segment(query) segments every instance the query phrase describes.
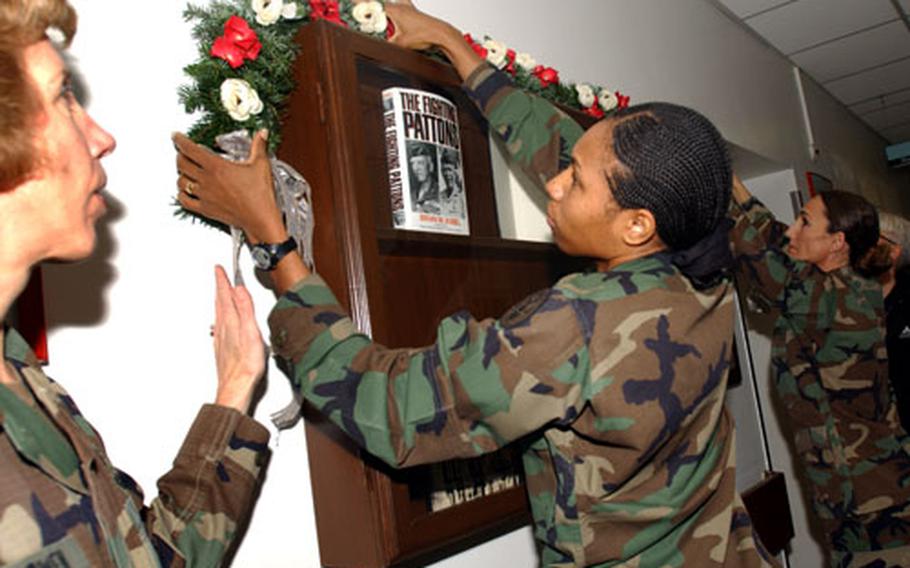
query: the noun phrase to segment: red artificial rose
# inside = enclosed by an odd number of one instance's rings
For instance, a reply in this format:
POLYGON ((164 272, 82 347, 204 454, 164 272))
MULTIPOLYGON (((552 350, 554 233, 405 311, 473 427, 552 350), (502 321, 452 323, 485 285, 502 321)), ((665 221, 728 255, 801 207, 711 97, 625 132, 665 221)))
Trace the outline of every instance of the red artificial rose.
POLYGON ((247 60, 255 60, 258 56, 262 46, 256 34, 245 20, 237 16, 232 16, 224 23, 224 34, 214 41, 210 51, 211 55, 225 60, 233 68, 238 68, 247 60))
POLYGON ((465 40, 476 54, 483 59, 486 59, 488 51, 481 43, 477 43, 473 38, 470 33, 464 33, 463 36, 465 40))
POLYGON ((618 102, 617 109, 621 109, 625 108, 629 106, 630 98, 631 97, 623 95, 618 91, 615 92, 618 102))
POLYGON ((603 118, 605 114, 599 103, 598 99, 595 96, 595 101, 590 107, 586 108, 584 112, 590 116, 596 119, 603 118))
POLYGON ((551 85, 559 83, 559 79, 558 72, 551 67, 545 67, 538 65, 533 69, 532 73, 539 81, 542 88, 545 88, 551 85))
POLYGON ((508 48, 506 52, 506 57, 507 63, 504 69, 507 72, 512 75, 516 75, 516 69, 515 65, 516 53, 514 49, 508 48))
POLYGON ((387 19, 387 25, 385 33, 385 39, 390 39, 395 33, 395 27, 394 23, 391 19, 387 19))
POLYGON ((310 19, 315 21, 321 19, 347 27, 347 24, 341 19, 338 0, 309 0, 310 8, 310 19))

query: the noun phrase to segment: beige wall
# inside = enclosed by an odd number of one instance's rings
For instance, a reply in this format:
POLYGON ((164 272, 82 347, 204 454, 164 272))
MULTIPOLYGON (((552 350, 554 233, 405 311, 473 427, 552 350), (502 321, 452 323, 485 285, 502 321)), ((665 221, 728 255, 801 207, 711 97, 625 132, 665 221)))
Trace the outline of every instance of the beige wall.
POLYGON ((804 76, 804 84, 812 128, 818 149, 818 156, 813 165, 813 170, 826 175, 835 182, 835 186, 859 192, 872 202, 883 209, 910 217, 910 168, 894 169, 887 166, 885 154, 886 141, 856 117, 848 112, 840 102, 834 99, 815 82, 804 76))

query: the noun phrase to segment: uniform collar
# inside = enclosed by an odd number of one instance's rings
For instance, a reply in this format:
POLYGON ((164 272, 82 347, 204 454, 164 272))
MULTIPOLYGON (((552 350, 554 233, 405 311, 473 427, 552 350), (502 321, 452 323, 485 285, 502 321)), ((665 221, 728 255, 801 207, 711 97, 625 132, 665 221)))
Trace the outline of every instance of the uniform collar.
POLYGON ((666 250, 660 250, 648 255, 643 256, 632 259, 615 266, 606 272, 635 272, 644 271, 665 270, 671 273, 675 271, 672 261, 672 253, 666 250))
MULTIPOLYGON (((71 443, 47 413, 26 403, 11 389, 0 383, 0 426, 18 453, 35 466, 72 490, 84 493, 86 489, 82 480, 79 468, 79 458, 71 443)), ((64 403, 38 364, 37 359, 23 338, 12 328, 5 329, 4 358, 12 364, 44 408, 59 408, 64 403)))

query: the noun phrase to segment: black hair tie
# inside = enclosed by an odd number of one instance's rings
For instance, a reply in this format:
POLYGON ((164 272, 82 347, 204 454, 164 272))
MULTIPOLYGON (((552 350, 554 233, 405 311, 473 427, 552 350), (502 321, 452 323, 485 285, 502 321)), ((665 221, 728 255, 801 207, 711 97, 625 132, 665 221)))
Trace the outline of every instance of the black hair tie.
POLYGON ((729 238, 729 232, 735 223, 730 219, 725 217, 716 225, 715 230, 691 246, 672 254, 671 261, 692 283, 697 290, 703 290, 715 286, 730 273, 734 264, 734 259, 730 249, 729 238))

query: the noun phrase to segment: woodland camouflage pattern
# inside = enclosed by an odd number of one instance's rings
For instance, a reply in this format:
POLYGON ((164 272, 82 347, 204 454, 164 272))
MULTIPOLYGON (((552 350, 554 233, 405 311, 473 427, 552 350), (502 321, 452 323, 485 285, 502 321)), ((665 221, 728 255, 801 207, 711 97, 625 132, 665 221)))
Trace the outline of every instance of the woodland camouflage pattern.
POLYGON ((731 235, 742 283, 752 283, 747 296, 778 313, 773 335, 771 364, 777 396, 787 413, 794 435, 794 443, 812 493, 813 507, 834 552, 832 566, 864 566, 877 558, 888 562, 887 566, 910 566, 910 466, 910 440, 902 429, 890 389, 882 323, 883 301, 879 283, 860 277, 849 266, 825 274, 810 263, 795 261, 784 252, 785 229, 761 203, 752 198, 744 203, 732 203, 731 214, 737 223, 731 235), (874 552, 895 547, 903 547, 885 552, 874 552))
POLYGON ((0 565, 64 567, 156 566, 218 566, 237 534, 238 525, 248 517, 268 452, 268 432, 260 424, 232 409, 210 405, 203 407, 189 432, 170 472, 158 480, 159 497, 145 508, 141 490, 129 476, 110 465, 101 439, 60 386, 45 376, 23 339, 13 329, 6 329, 6 362, 14 367, 24 382, 12 388, 0 386, 0 565))
MULTIPOLYGON (((769 566, 754 539, 751 524, 734 488, 734 427, 723 405, 732 343, 732 284, 726 283, 699 294, 670 262, 663 252, 626 263, 607 273, 573 274, 522 302, 499 319, 475 320, 469 313, 456 313, 439 323, 435 344, 421 349, 388 349, 361 335, 319 276, 311 276, 280 298, 270 317, 273 350, 291 367, 293 385, 363 447, 393 466, 405 466, 488 453, 532 433, 523 461, 542 563, 547 566, 769 566)), ((468 81, 468 87, 517 160, 544 178, 557 172, 582 130, 548 103, 512 88, 488 67, 468 81)))

